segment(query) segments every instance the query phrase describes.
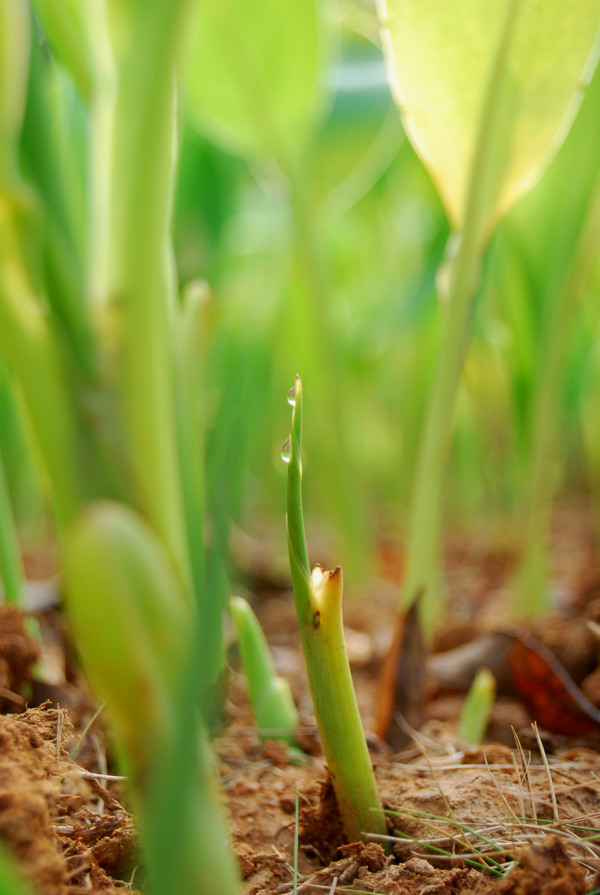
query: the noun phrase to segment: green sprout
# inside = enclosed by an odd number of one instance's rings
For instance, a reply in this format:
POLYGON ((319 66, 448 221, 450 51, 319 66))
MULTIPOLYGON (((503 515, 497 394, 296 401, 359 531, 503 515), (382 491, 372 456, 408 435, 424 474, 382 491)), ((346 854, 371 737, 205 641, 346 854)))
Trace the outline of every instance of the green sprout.
POLYGON ((259 734, 264 737, 283 740, 291 746, 297 745, 295 733, 299 720, 288 681, 277 675, 267 641, 257 618, 248 602, 240 596, 232 596, 230 603, 231 613, 235 624, 242 663, 248 683, 250 701, 259 734))
POLYGON ((387 827, 363 730, 353 685, 343 632, 342 611, 343 576, 339 566, 333 571, 324 571, 317 565, 311 574, 305 535, 302 500, 301 438, 302 424, 302 389, 300 376, 287 396, 293 407, 291 434, 282 451, 283 458, 288 464, 287 487, 287 528, 289 557, 295 603, 304 655, 317 725, 346 835, 351 842, 371 834, 386 835, 387 827))
POLYGON ((491 711, 494 703, 496 691, 496 680, 489 669, 482 667, 477 672, 465 699, 459 720, 458 731, 460 737, 467 742, 474 745, 478 745, 483 741, 488 724, 491 711))

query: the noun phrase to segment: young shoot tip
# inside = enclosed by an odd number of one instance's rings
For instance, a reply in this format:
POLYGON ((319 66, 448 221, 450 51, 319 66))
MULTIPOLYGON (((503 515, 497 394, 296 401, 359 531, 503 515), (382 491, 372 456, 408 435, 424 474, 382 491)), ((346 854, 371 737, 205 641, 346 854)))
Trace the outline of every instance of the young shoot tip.
POLYGON ((331 609, 335 606, 341 604, 343 589, 343 574, 341 566, 338 565, 335 570, 323 570, 320 565, 315 565, 311 574, 311 587, 315 600, 317 606, 321 609, 331 609))

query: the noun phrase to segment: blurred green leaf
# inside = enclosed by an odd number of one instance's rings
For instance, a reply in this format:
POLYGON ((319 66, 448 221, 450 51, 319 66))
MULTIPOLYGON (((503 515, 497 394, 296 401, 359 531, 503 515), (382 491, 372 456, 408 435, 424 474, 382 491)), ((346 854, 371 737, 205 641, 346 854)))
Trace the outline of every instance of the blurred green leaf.
POLYGON ((199 3, 189 42, 184 78, 189 94, 190 106, 197 126, 227 148, 249 156, 271 154, 284 169, 306 141, 307 131, 315 112, 320 52, 320 37, 315 0, 289 0, 284 6, 277 0, 257 0, 253 4, 242 0, 205 0, 199 3))
POLYGON ((66 541, 65 578, 69 618, 87 668, 100 696, 107 701, 113 725, 133 767, 139 772, 147 768, 166 737, 172 737, 175 722, 173 696, 178 687, 187 648, 191 614, 186 611, 184 597, 168 557, 156 535, 143 519, 131 509, 117 503, 102 502, 91 505, 72 528, 66 541))
POLYGON ((436 183, 453 226, 461 230, 465 220, 468 187, 472 168, 483 160, 487 167, 483 179, 484 203, 480 224, 482 232, 489 232, 494 223, 539 176, 564 138, 581 98, 581 86, 588 81, 597 60, 597 36, 600 23, 600 0, 562 0, 546 5, 532 0, 491 0, 483 5, 479 0, 459 0, 451 5, 442 0, 380 0, 380 12, 391 80, 409 137, 436 183))
POLYGON ((18 177, 17 149, 18 139, 25 107, 28 68, 29 62, 29 14, 25 0, 1 0, 0 5, 0 186, 4 187, 18 177))
POLYGON ((32 890, 29 884, 20 874, 12 857, 7 848, 3 846, 0 849, 0 895, 32 895, 32 890))
POLYGON ((91 82, 90 59, 82 15, 81 0, 33 0, 33 6, 54 53, 71 74, 82 96, 87 100, 91 90, 91 82))

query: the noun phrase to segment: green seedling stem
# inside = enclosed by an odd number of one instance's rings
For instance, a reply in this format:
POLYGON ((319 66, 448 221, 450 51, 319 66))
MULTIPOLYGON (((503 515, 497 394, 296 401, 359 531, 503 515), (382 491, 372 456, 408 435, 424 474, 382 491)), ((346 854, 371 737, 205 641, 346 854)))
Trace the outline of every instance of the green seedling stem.
POLYGON ((288 464, 287 495, 287 527, 290 568, 303 650, 318 729, 346 835, 350 841, 356 841, 370 834, 385 835, 387 827, 362 726, 351 675, 343 633, 342 610, 343 581, 341 568, 324 572, 317 566, 311 576, 303 519, 301 453, 302 415, 302 382, 297 375, 295 385, 288 398, 293 405, 291 436, 282 453, 288 464))
POLYGON ((300 723, 288 682, 277 675, 267 641, 257 618, 248 602, 241 597, 233 596, 230 602, 231 613, 235 624, 242 663, 247 680, 250 700, 259 734, 264 738, 282 739, 292 746, 296 746, 295 731, 300 723))
POLYGON ((584 290, 597 257, 600 240, 600 181, 589 203, 581 235, 575 252, 548 315, 546 334, 535 394, 532 443, 529 458, 525 507, 526 524, 523 553, 515 576, 513 608, 513 616, 538 615, 548 610, 547 576, 548 572, 547 539, 553 483, 554 444, 558 425, 556 396, 559 391, 568 334, 574 306, 584 290))
POLYGON ((438 572, 443 482, 461 373, 468 344, 469 328, 473 304, 479 282, 482 256, 489 229, 488 211, 493 205, 494 168, 498 150, 496 134, 499 123, 500 95, 503 84, 503 72, 513 24, 515 3, 507 4, 507 13, 485 95, 469 179, 461 232, 451 237, 445 269, 441 271, 441 296, 448 309, 442 341, 440 357, 428 405, 410 517, 407 550, 407 568, 400 605, 402 610, 409 608, 419 594, 423 594, 421 606, 425 631, 431 632, 436 614, 435 580, 438 572))

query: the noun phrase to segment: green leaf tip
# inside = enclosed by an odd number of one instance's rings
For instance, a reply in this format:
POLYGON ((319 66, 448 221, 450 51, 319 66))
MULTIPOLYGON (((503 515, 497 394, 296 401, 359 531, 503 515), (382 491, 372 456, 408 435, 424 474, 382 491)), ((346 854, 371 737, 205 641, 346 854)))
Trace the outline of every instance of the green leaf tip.
POLYGON ((301 456, 302 434, 302 381, 297 373, 294 384, 288 392, 287 400, 292 407, 291 433, 282 450, 282 457, 288 464, 287 487, 287 514, 286 518, 290 559, 292 570, 292 576, 303 576, 308 584, 310 577, 310 568, 304 527, 302 499, 302 471, 301 456))

